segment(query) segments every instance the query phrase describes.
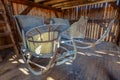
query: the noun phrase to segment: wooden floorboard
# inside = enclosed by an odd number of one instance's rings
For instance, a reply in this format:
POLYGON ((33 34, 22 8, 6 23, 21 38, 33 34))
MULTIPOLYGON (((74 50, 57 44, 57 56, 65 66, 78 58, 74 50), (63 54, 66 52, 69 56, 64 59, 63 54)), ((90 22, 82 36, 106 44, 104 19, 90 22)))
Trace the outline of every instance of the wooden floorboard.
POLYGON ((0 63, 0 80, 120 80, 120 47, 117 47, 115 44, 103 42, 102 44, 96 46, 96 47, 89 49, 83 50, 79 50, 79 54, 78 52, 77 57, 75 60, 72 64, 68 63, 63 64, 59 66, 56 66, 54 67, 44 74, 40 76, 36 76, 30 73, 23 62, 22 58, 20 57, 16 59, 14 56, 10 57, 8 61, 3 61, 5 62, 0 63))

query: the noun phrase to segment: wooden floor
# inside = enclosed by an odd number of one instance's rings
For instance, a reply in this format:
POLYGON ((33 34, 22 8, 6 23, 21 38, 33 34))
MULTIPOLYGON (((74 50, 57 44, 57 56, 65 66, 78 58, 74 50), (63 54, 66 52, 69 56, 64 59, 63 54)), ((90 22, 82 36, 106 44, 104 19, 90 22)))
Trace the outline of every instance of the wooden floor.
POLYGON ((0 63, 0 80, 120 80, 120 47, 118 47, 115 45, 111 43, 107 43, 103 42, 102 44, 98 45, 94 48, 89 49, 85 50, 78 50, 80 51, 77 56, 77 57, 73 63, 66 63, 62 65, 54 67, 44 74, 40 76, 35 76, 30 73, 24 64, 24 63, 21 57, 19 59, 15 59, 14 56, 10 58, 9 59, 9 60, 2 63, 0 63))

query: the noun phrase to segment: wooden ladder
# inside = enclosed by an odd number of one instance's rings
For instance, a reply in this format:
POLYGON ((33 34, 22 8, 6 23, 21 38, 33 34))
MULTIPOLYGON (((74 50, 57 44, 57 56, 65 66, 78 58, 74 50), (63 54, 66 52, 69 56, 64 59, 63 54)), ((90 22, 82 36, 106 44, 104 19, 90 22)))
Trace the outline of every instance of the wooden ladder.
POLYGON ((16 45, 14 39, 10 26, 8 20, 8 16, 7 18, 5 7, 2 1, 3 0, 0 0, 0 28, 1 32, 0 33, 0 37, 8 37, 9 35, 10 39, 8 40, 11 40, 11 44, 4 45, 0 45, 0 50, 7 48, 9 48, 13 47, 14 51, 16 54, 17 56, 18 54, 18 50, 16 45))

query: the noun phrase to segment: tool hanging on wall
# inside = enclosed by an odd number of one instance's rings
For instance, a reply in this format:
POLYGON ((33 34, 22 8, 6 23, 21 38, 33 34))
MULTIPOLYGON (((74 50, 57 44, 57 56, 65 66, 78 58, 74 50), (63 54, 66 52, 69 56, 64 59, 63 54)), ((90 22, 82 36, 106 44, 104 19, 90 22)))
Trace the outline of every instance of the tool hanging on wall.
MULTIPOLYGON (((92 25, 91 27, 92 23, 93 22, 89 23, 89 29, 88 27, 89 31, 88 29, 89 33, 89 39, 91 39, 91 29, 92 25)), ((90 19, 92 22, 92 17, 93 5, 91 5, 90 15, 90 19)))
POLYGON ((88 6, 88 16, 90 20, 90 16, 91 6, 92 5, 88 6))
POLYGON ((105 5, 104 15, 103 19, 105 19, 107 14, 107 10, 108 2, 106 2, 105 5))
MULTIPOLYGON (((100 4, 97 4, 97 9, 98 7, 97 14, 98 15, 99 15, 99 12, 100 4)), ((98 19, 101 17, 99 16, 97 16, 97 20, 98 19)))
MULTIPOLYGON (((99 37, 99 33, 98 30, 99 32, 99 28, 98 24, 95 23, 96 29, 95 39, 99 39, 99 38, 98 35, 99 37)), ((99 12, 100 4, 97 4, 97 9, 98 7, 96 15, 100 15, 99 12)), ((97 20, 100 19, 100 16, 97 16, 97 20)))
POLYGON ((93 39, 98 39, 96 38, 97 32, 97 27, 95 21, 98 20, 99 15, 98 14, 98 4, 95 4, 94 7, 95 13, 94 17, 93 30, 94 30, 93 33, 94 37, 93 35, 93 39))
POLYGON ((83 16, 85 16, 85 6, 83 6, 83 16))
POLYGON ((92 30, 91 35, 91 40, 94 39, 94 22, 96 14, 95 15, 96 12, 95 5, 94 3, 93 8, 94 12, 92 16, 92 22, 91 26, 92 30))
POLYGON ((94 19, 98 18, 97 17, 97 13, 96 15, 97 9, 96 11, 97 7, 97 4, 94 5, 95 14, 94 19))
POLYGON ((73 8, 74 12, 74 20, 76 20, 76 10, 77 9, 73 8))
POLYGON ((67 17, 70 21, 70 9, 68 9, 67 12, 67 17))
POLYGON ((81 13, 81 7, 78 7, 78 16, 80 19, 81 13))
POLYGON ((102 8, 103 7, 103 3, 101 3, 100 7, 102 8))
POLYGON ((73 20, 74 13, 73 8, 71 8, 71 12, 72 12, 71 16, 71 20, 73 20))
POLYGON ((78 16, 78 7, 76 7, 75 11, 76 9, 76 21, 79 17, 78 16))
POLYGON ((120 0, 116 0, 116 5, 118 6, 120 4, 120 0))
POLYGON ((86 6, 84 6, 84 18, 86 15, 86 6))
POLYGON ((100 4, 97 4, 99 10, 100 7, 100 4))
POLYGON ((85 9, 86 7, 86 15, 84 16, 88 16, 88 5, 86 5, 85 9))
POLYGON ((82 7, 80 7, 80 16, 82 16, 82 7))
POLYGON ((95 4, 94 8, 96 9, 97 8, 97 4, 95 4))

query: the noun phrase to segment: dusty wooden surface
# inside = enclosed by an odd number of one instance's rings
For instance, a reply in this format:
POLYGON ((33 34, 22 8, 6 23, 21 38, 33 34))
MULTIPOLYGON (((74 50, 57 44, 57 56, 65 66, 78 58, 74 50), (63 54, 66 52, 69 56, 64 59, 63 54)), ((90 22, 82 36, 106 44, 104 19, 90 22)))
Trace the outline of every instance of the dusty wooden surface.
POLYGON ((78 53, 77 57, 73 63, 72 64, 68 63, 58 66, 56 66, 54 67, 44 74, 40 76, 35 76, 30 73, 29 72, 26 68, 21 57, 18 59, 14 59, 14 55, 12 58, 9 58, 9 61, 5 61, 2 63, 0 63, 0 80, 120 80, 120 47, 118 47, 115 45, 111 43, 107 43, 103 42, 102 44, 98 45, 94 48, 89 49, 85 50, 80 50, 80 53, 78 53))

